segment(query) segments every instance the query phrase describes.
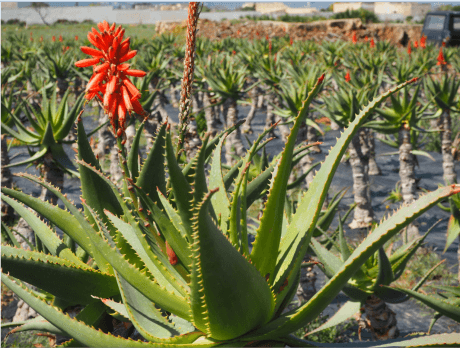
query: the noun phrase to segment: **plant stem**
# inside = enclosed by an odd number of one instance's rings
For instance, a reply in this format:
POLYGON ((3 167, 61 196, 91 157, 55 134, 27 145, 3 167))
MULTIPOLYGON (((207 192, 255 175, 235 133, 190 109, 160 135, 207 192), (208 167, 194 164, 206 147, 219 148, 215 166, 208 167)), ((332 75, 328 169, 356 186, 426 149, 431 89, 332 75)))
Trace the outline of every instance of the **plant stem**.
POLYGON ((191 96, 191 91, 193 82, 194 64, 195 46, 196 40, 197 24, 200 12, 198 10, 199 2, 189 2, 188 19, 186 37, 186 49, 184 63, 184 72, 181 87, 181 93, 179 105, 179 141, 176 150, 176 157, 177 159, 184 144, 184 140, 187 129, 189 118, 190 107, 192 103, 191 96))

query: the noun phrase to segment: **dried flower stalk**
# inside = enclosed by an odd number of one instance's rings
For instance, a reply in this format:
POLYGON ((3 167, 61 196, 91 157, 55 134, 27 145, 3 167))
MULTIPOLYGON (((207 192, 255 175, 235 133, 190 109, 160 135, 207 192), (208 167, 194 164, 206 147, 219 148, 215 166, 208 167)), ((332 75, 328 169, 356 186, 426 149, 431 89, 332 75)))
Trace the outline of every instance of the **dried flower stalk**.
POLYGON ((181 148, 182 148, 188 124, 190 108, 192 102, 191 95, 193 79, 196 42, 197 25, 200 12, 198 9, 199 2, 190 2, 189 5, 186 38, 186 49, 184 61, 184 72, 181 87, 181 93, 179 105, 179 141, 176 153, 177 157, 181 148))

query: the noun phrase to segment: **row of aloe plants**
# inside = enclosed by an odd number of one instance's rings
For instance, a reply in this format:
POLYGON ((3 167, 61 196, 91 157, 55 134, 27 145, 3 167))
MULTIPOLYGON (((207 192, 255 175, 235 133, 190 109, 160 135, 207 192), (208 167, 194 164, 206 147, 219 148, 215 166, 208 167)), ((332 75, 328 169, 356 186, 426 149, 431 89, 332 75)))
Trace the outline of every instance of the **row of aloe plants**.
MULTIPOLYGON (((282 274, 284 271, 280 273, 280 270, 287 269, 287 267, 290 264, 285 260, 278 265, 275 263, 276 257, 272 258, 272 260, 265 262, 264 257, 260 256, 259 254, 262 254, 261 247, 257 248, 257 241, 259 240, 260 245, 264 245, 264 251, 267 245, 273 250, 272 254, 275 255, 278 244, 281 251, 284 249, 280 247, 284 244, 287 248, 284 252, 288 260, 297 266, 294 268, 294 272, 289 274, 294 276, 299 267, 297 264, 302 261, 299 261, 299 256, 306 251, 304 250, 304 246, 300 247, 304 238, 308 239, 312 237, 308 237, 309 230, 311 235, 312 227, 311 226, 315 226, 316 221, 311 223, 310 226, 301 228, 297 226, 293 228, 289 235, 289 227, 287 227, 278 221, 282 221, 282 218, 279 220, 275 218, 276 214, 272 214, 274 212, 279 214, 280 211, 284 210, 279 208, 284 206, 284 203, 281 202, 272 202, 275 201, 275 198, 270 199, 270 197, 279 197, 278 195, 280 193, 282 198, 286 194, 282 192, 285 191, 290 170, 290 165, 289 164, 292 161, 292 155, 296 138, 295 133, 299 130, 300 126, 305 121, 309 103, 305 103, 296 119, 293 128, 291 130, 294 134, 290 134, 285 150, 276 164, 277 168, 274 177, 272 180, 270 187, 270 192, 257 235, 256 242, 253 251, 250 254, 247 245, 247 225, 244 218, 245 214, 244 210, 245 207, 242 202, 246 201, 246 209, 253 202, 250 201, 248 202, 248 189, 250 193, 254 194, 257 190, 262 190, 264 187, 257 179, 247 184, 246 172, 247 171, 247 165, 243 165, 239 167, 239 173, 235 167, 235 173, 238 173, 237 180, 235 181, 235 191, 231 194, 230 200, 228 198, 225 199, 225 189, 227 185, 222 186, 222 183, 219 183, 223 178, 221 173, 221 164, 219 162, 212 167, 217 168, 220 167, 220 169, 214 169, 214 176, 211 169, 211 178, 214 178, 213 182, 216 183, 216 186, 221 188, 220 192, 213 192, 214 190, 210 190, 210 204, 206 198, 202 201, 204 194, 207 190, 204 179, 204 172, 199 173, 201 171, 202 165, 214 146, 215 147, 218 142, 214 141, 208 150, 208 140, 204 139, 203 141, 203 146, 194 160, 196 167, 188 166, 184 168, 185 174, 190 171, 194 172, 194 176, 192 176, 191 179, 185 176, 182 179, 176 163, 174 166, 173 157, 170 158, 168 156, 168 148, 171 150, 172 149, 172 144, 166 144, 166 153, 161 154, 166 157, 167 160, 169 159, 171 162, 168 161, 168 168, 171 181, 169 183, 164 182, 166 180, 164 178, 157 184, 162 185, 157 187, 172 187, 172 191, 169 192, 168 199, 170 200, 171 214, 174 214, 174 208, 178 210, 178 217, 176 212, 176 219, 180 217, 180 220, 175 220, 183 223, 184 225, 189 225, 189 231, 183 231, 183 228, 176 226, 176 233, 182 233, 182 235, 188 243, 195 242, 197 245, 201 245, 199 241, 200 225, 203 230, 212 229, 212 226, 216 227, 216 230, 218 230, 220 226, 220 230, 227 235, 228 239, 235 249, 236 248, 240 253, 244 257, 252 262, 263 278, 265 271, 272 271, 272 273, 266 272, 272 275, 265 280, 268 282, 268 288, 272 291, 271 300, 269 296, 265 301, 274 302, 274 309, 270 314, 258 314, 266 317, 264 319, 261 318, 249 318, 247 323, 240 323, 239 328, 235 327, 236 332, 245 331, 245 332, 250 331, 256 327, 262 325, 261 323, 263 322, 266 324, 280 315, 282 310, 289 302, 285 301, 286 298, 289 298, 290 295, 293 295, 292 289, 296 289, 292 282, 290 286, 289 281, 286 281, 290 277, 287 274, 282 274), (188 199, 183 199, 183 202, 179 202, 179 200, 177 192, 192 192, 188 199), (275 230, 278 230, 278 237, 275 237, 274 241, 272 236, 268 233, 274 226, 275 230), (285 236, 286 238, 290 236, 289 239, 285 239, 284 242, 279 242, 284 240, 280 238, 283 236, 283 230, 286 229, 285 233, 287 233, 285 236), (218 203, 213 204, 212 195, 220 197, 217 200, 218 203), (177 182, 174 183, 174 176, 170 176, 175 171, 178 176, 177 182), (228 204, 223 204, 229 206, 226 210, 225 207, 220 206, 222 202, 226 202, 228 200, 228 204), (294 248, 291 244, 286 246, 286 243, 290 241, 294 242, 294 245, 299 245, 294 248), (277 296, 272 292, 275 291, 277 285, 279 293, 277 296), (240 223, 234 222, 240 220, 239 218, 235 219, 239 215, 242 215, 240 223), (291 289, 289 297, 285 288, 291 289), (307 234, 305 237, 302 237, 302 232, 307 234), (224 216, 230 219, 228 222, 226 219, 223 219, 224 216), (176 184, 176 194, 174 194, 174 188, 176 184), (183 186, 188 181, 189 186, 183 186), (273 272, 277 272, 276 279, 273 272), (213 208, 207 208, 208 205, 213 208), (271 212, 266 212, 271 209, 271 212), (217 223, 217 226, 212 224, 217 223), (220 218, 216 219, 218 215, 220 218), (246 327, 243 329, 241 326, 246 327), (251 184, 257 184, 251 186, 251 184), (271 191, 277 191, 274 193, 271 191), (211 214, 209 217, 207 214, 211 214), (257 188, 254 187, 257 185, 257 188), (224 193, 224 196, 221 195, 224 193), (206 208, 203 208, 204 205, 206 208), (254 257, 251 257, 254 254, 254 257)), ((158 282, 160 281, 156 278, 161 276, 158 272, 162 272, 158 270, 155 272, 146 265, 150 262, 142 257, 148 256, 148 252, 146 253, 135 248, 140 246, 136 239, 132 239, 134 235, 127 235, 134 232, 124 232, 119 226, 122 226, 122 225, 115 226, 115 222, 111 219, 106 210, 101 211, 101 206, 99 202, 93 203, 93 206, 90 204, 87 206, 89 212, 87 218, 93 221, 98 221, 99 218, 101 222, 99 228, 95 228, 100 232, 104 232, 104 226, 105 226, 105 237, 103 237, 112 246, 116 245, 121 249, 122 244, 127 250, 131 250, 131 255, 127 251, 125 255, 127 256, 126 259, 137 266, 141 265, 141 269, 144 268, 146 270, 146 274, 150 273, 158 282), (112 226, 112 233, 114 236, 111 238, 107 235, 108 232, 110 236, 111 227, 112 226), (121 231, 123 237, 120 237, 120 242, 117 237, 121 231), (120 230, 120 232, 113 232, 113 228, 120 230), (131 244, 134 243, 136 244, 136 247, 131 244), (129 248, 134 248, 134 251, 129 248), (128 241, 129 246, 126 243, 128 241)), ((175 246, 173 240, 168 240, 167 234, 171 232, 162 232, 162 225, 158 221, 154 219, 145 223, 147 229, 150 229, 150 223, 155 222, 156 228, 152 228, 151 235, 152 240, 150 242, 153 242, 153 239, 156 240, 158 249, 157 252, 163 251, 163 255, 169 258, 168 262, 173 265, 179 264, 179 266, 176 268, 179 273, 172 277, 180 275, 190 285, 190 281, 193 280, 193 266, 195 262, 195 281, 197 282, 195 292, 207 292, 212 299, 212 291, 208 292, 203 285, 197 285, 198 283, 203 283, 205 275, 201 273, 206 271, 201 271, 201 259, 198 257, 199 260, 196 260, 196 257, 201 255, 201 253, 197 253, 197 250, 190 250, 190 255, 195 256, 195 261, 189 261, 188 265, 184 260, 185 256, 182 257, 178 254, 187 252, 181 248, 177 246, 178 240, 175 246), (159 231, 163 239, 163 242, 155 236, 159 231), (189 266, 189 278, 185 272, 187 266, 189 266), (167 243, 164 243, 165 239, 167 243), (179 267, 182 265, 182 268, 179 267)), ((136 156, 129 156, 128 159, 130 162, 128 167, 125 166, 125 175, 128 175, 127 173, 131 173, 131 175, 126 178, 125 195, 130 196, 132 206, 129 206, 126 202, 123 203, 119 201, 119 204, 122 210, 117 207, 117 212, 112 213, 122 216, 122 220, 125 220, 125 225, 124 226, 126 228, 126 222, 133 224, 138 219, 148 219, 142 212, 143 208, 136 207, 136 201, 144 202, 141 203, 142 207, 145 205, 150 207, 147 195, 144 198, 142 195, 142 192, 137 192, 138 190, 135 190, 137 181, 141 177, 137 178, 136 171, 139 172, 139 170, 135 160, 132 159, 137 157, 136 156), (133 199, 132 190, 135 190, 139 197, 133 199), (137 213, 134 214, 128 212, 130 209, 137 209, 137 213)), ((189 298, 186 294, 182 294, 188 303, 192 306, 193 320, 189 315, 184 318, 184 313, 182 316, 184 319, 190 319, 207 336, 218 339, 219 337, 224 337, 219 335, 229 335, 229 337, 233 335, 237 335, 231 339, 242 336, 234 333, 219 333, 222 330, 221 325, 224 325, 225 328, 227 324, 221 322, 223 319, 219 315, 213 319, 210 319, 210 315, 205 314, 209 310, 208 308, 202 308, 204 304, 208 305, 206 301, 198 299, 200 296, 198 295, 193 295, 193 289, 191 287, 189 298), (211 326, 214 327, 214 337, 212 333, 211 326), (211 320, 213 324, 211 325, 211 320)), ((340 144, 340 140, 338 144, 339 148, 337 151, 337 156, 328 162, 327 161, 322 165, 327 168, 326 163, 329 165, 329 169, 337 167, 338 161, 346 148, 347 142, 350 142, 351 137, 355 133, 359 125, 362 125, 364 117, 369 116, 370 112, 375 106, 376 102, 363 112, 356 117, 354 123, 356 125, 348 132, 347 138, 340 144)), ((321 193, 317 192, 316 195, 310 190, 306 197, 309 197, 309 193, 311 192, 310 196, 313 196, 315 202, 319 204, 316 207, 320 207, 328 188, 319 190, 321 193)), ((168 213, 169 210, 164 206, 168 204, 166 200, 161 200, 161 195, 157 194, 155 190, 152 190, 150 197, 157 196, 157 200, 152 200, 161 207, 164 207, 168 213)), ((129 304, 127 304, 125 297, 123 298, 122 287, 119 279, 118 284, 120 285, 120 291, 126 309, 126 312, 138 330, 141 330, 141 326, 137 327, 133 316, 129 316, 129 304)), ((84 143, 83 129, 80 129, 79 145, 80 145, 80 153, 84 153, 83 147, 87 152, 90 149, 84 143)), ((332 174, 325 176, 320 183, 315 185, 316 182, 315 180, 312 184, 314 188, 318 184, 320 188, 323 188, 323 185, 327 185, 330 184, 330 179, 332 178, 332 174)), ((229 309, 230 312, 222 315, 229 320, 231 319, 235 319, 235 316, 238 317, 242 314, 236 309, 236 312, 233 312, 233 309, 229 309)), ((318 83, 310 89, 312 90, 306 100, 311 101, 319 89, 321 84, 318 83)), ((257 144, 254 145, 243 161, 243 164, 249 163, 252 156, 254 156, 257 144)), ((293 216, 292 220, 290 219, 291 224, 299 219, 304 222, 305 214, 300 213, 301 209, 299 208, 297 213, 293 216)), ((134 231, 135 235, 141 240, 140 242, 142 246, 143 242, 141 236, 144 236, 144 233, 147 235, 147 230, 143 229, 140 227, 138 231, 134 231)), ((88 154, 86 158, 80 157, 97 168, 97 161, 88 154)), ((387 279, 383 282, 381 277, 377 279, 371 288, 376 288, 380 284, 389 284, 387 279)), ((155 143, 156 146, 158 142, 168 141, 168 136, 161 135, 160 139, 158 137, 155 143)), ((318 219, 319 209, 316 209, 314 216, 307 218, 307 221, 318 219)), ((56 244, 53 249, 52 244, 46 246, 54 255, 57 251, 53 253, 52 250, 55 250, 56 244)), ((168 306, 175 306, 170 304, 166 305, 165 311, 176 313, 170 309, 168 306)), ((287 327, 290 327, 290 329, 285 329, 283 332, 293 330, 295 325, 291 327, 288 324, 287 327)), ((287 342, 289 339, 293 339, 288 337, 281 337, 281 340, 287 342)), ((218 150, 222 148, 223 137, 219 143, 218 150)), ((162 150, 156 147, 157 151, 152 151, 158 155, 162 150)), ((48 187, 48 189, 52 190, 57 196, 59 193, 51 187, 48 187)), ((85 255, 83 251, 80 254, 84 259, 88 257, 88 254, 85 255)), ((157 216, 158 219, 162 220, 164 224, 167 219, 157 216)), ((174 216, 168 215, 171 221, 175 221, 174 216)), ((245 286, 238 290, 246 293, 245 286)), ((82 178, 82 188, 85 193, 84 184, 84 179, 82 178)), ((94 261, 97 256, 90 253, 91 257, 94 261)), ((150 158, 146 160, 146 163, 153 163, 150 158)), ((213 303, 210 306, 218 306, 219 302, 213 303)), ((276 332, 270 337, 277 336, 280 334, 276 333, 277 330, 274 330, 276 332)), ((312 319, 303 319, 304 324, 312 319)), ((238 344, 238 341, 232 341, 229 344, 238 344)), ((137 298, 132 300, 135 302, 139 300, 139 296, 135 296, 137 298)), ((78 242, 78 239, 75 239, 80 246, 82 236, 80 236, 80 242, 78 242)), ((109 198, 113 205, 115 198, 109 198)), ((260 176, 265 180, 267 179, 267 175, 260 176)), ((112 265, 118 273, 119 271, 113 263, 112 265)), ((107 186, 111 184, 107 180, 105 180, 107 186)), ((235 258, 235 263, 242 263, 235 258)), ((97 262, 96 263, 100 269, 100 263, 101 261, 97 262)), ((88 198, 85 197, 85 208, 88 198)), ((317 305, 312 304, 312 308, 316 308, 317 305)), ((93 196, 91 199, 99 200, 100 198, 94 198, 93 196)), ((240 303, 241 306, 246 305, 246 303, 240 303)), ((80 166, 86 166, 82 162, 80 166)), ((156 304, 158 300, 149 299, 155 301, 156 304)), ((80 168, 80 175, 83 167, 80 168)), ((91 192, 87 187, 86 191, 91 192)), ((163 192, 164 196, 168 191, 163 192)), ((216 313, 212 310, 209 313, 216 313)), ((291 341, 292 344, 295 344, 295 341, 291 341)), ((141 172, 144 171, 145 164, 141 172)), ((112 187, 112 190, 116 190, 116 188, 112 187)), ((250 275, 253 271, 248 271, 250 275)), ((169 152, 170 155, 175 151, 169 152)), ((89 170, 90 168, 88 166, 85 167, 89 170)), ((322 168, 321 173, 325 172, 322 168)), ((418 211, 414 215, 417 215, 419 213, 418 211)), ((142 286, 136 283, 138 287, 142 286)), ((208 287, 208 289, 212 289, 213 287, 208 287)), ((174 308, 180 312, 180 309, 174 308)), ((136 137, 138 142, 139 136, 136 137)), ((147 184, 152 187, 151 183, 147 184)), ((261 281, 255 280, 256 283, 261 281)), ((100 178, 98 184, 101 183, 100 178)), ((451 193, 455 193, 455 189, 451 193)), ((144 243, 144 247, 148 245, 144 243)), ((101 246, 103 249, 107 247, 101 246)), ((117 266, 122 267, 118 263, 117 266)), ((115 194, 116 198, 119 195, 115 194)), ((302 208, 302 203, 299 203, 302 208)), ((110 211, 110 208, 105 207, 110 211)), ((393 231, 394 234, 398 231, 393 231)), ((258 338, 265 337, 264 335, 258 338)), ((161 211, 157 212, 159 215, 161 211)), ((89 251, 85 250, 87 254, 89 251)), ((263 253, 265 257, 265 250, 263 253)), ((154 330, 158 329, 156 326, 154 330)), ((147 332, 144 330, 140 332, 147 332)), ((321 77, 322 81, 324 76, 321 77)), ((163 126, 163 132, 165 127, 163 126)), ((305 197, 303 201, 307 199, 305 197)), ((65 233, 71 233, 71 232, 65 232, 65 233)), ((129 283, 134 286, 133 283, 129 283)), ((60 293, 62 297, 62 291, 60 293)), ((326 296, 330 294, 328 292, 326 296)), ((320 302, 318 299, 316 302, 320 302)), ((151 326, 150 329, 154 329, 151 326)), ((433 202, 430 203, 432 206, 433 202)), ((251 290, 248 291, 250 294, 251 290)), ((218 156, 220 161, 220 156, 218 156)), ((72 211, 69 207, 68 209, 72 211)), ((170 236, 169 238, 174 238, 170 236)), ((125 281, 130 281, 125 279, 125 281)), ((256 287, 261 285, 256 285, 256 287)), ((273 170, 273 167, 270 168, 273 170)), ((11 204, 13 201, 10 201, 11 204)), ((165 229, 168 229, 166 226, 165 229)), ((30 279, 27 279, 28 282, 30 279)))

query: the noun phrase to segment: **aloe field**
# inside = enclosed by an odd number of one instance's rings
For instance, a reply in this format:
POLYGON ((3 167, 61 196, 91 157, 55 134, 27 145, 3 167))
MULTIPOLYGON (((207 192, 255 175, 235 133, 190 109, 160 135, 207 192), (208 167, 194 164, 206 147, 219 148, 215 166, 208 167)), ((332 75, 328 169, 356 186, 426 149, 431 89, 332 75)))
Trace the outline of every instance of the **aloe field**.
POLYGON ((245 38, 238 35, 213 41, 199 35, 200 3, 189 3, 187 23, 157 35, 151 26, 125 26, 107 22, 25 27, 18 24, 2 24, 1 61, 1 187, 2 347, 231 347, 254 346, 298 347, 415 347, 460 345, 460 187, 457 183, 460 155, 460 55, 458 47, 434 46, 422 36, 402 47, 355 31, 349 40, 309 41, 288 35, 245 38))

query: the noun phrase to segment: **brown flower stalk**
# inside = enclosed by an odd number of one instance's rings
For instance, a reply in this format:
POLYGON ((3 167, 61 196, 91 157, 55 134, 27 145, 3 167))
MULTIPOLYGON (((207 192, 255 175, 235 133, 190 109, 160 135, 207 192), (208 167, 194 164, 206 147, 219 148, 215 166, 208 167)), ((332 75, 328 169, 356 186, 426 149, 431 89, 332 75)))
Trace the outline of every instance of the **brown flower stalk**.
POLYGON ((181 95, 179 105, 179 141, 176 153, 178 157, 181 147, 182 148, 188 124, 190 108, 192 102, 191 97, 191 93, 193 80, 195 52, 197 25, 200 12, 198 9, 199 2, 189 2, 186 38, 186 49, 184 63, 184 72, 181 87, 181 95))

